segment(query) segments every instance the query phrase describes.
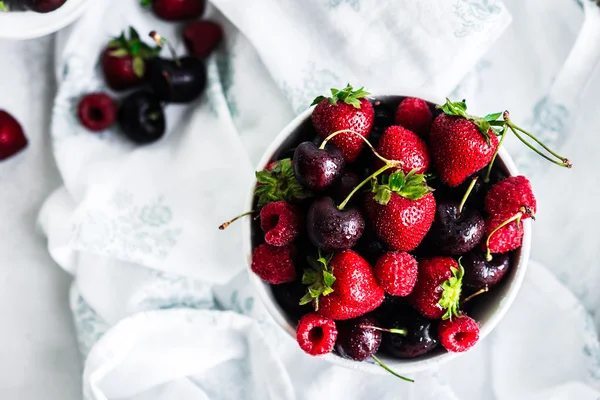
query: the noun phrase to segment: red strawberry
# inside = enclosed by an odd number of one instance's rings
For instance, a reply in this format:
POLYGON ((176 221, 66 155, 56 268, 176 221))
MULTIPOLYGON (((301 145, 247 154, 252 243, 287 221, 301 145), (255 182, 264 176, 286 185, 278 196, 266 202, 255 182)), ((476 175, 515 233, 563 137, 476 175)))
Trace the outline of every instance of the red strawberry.
POLYGON ((184 41, 189 54, 199 58, 205 58, 209 56, 221 42, 223 38, 223 30, 221 26, 215 22, 206 20, 191 22, 185 29, 183 33, 184 41))
POLYGON ((283 201, 278 201, 269 203, 262 208, 260 212, 260 217, 261 227, 265 234, 265 241, 274 246, 285 246, 290 244, 299 236, 302 225, 300 213, 296 208, 283 201))
MULTIPOLYGON (((510 222, 493 233, 492 232, 505 221, 491 218, 487 218, 486 221, 486 234, 489 238, 488 243, 489 253, 504 253, 515 249, 521 246, 523 239, 524 231, 522 226, 519 222, 515 221, 510 222)), ((489 254, 487 258, 489 259, 489 254)))
POLYGON ((489 120, 494 120, 498 118, 498 114, 491 115, 484 118, 472 117, 466 113, 466 106, 464 102, 453 103, 449 101, 440 108, 445 112, 439 115, 434 121, 430 133, 430 148, 433 161, 442 181, 452 187, 460 185, 466 178, 475 173, 490 163, 498 146, 498 139, 491 128, 489 120))
POLYGON ((524 176, 511 176, 499 182, 492 187, 487 194, 485 200, 485 210, 494 220, 506 220, 525 209, 521 219, 526 219, 535 214, 536 210, 536 200, 532 190, 530 181, 524 176))
POLYGON ((18 121, 10 114, 6 111, 0 110, 0 161, 8 158, 16 154, 22 150, 27 146, 28 142, 25 136, 22 128, 18 121))
POLYGON ((431 191, 432 189, 427 186, 423 175, 412 172, 406 175, 400 170, 388 176, 383 176, 382 184, 376 184, 373 189, 374 194, 367 195, 365 202, 365 207, 372 224, 374 230, 382 241, 394 250, 403 251, 410 251, 415 249, 426 235, 435 217, 436 203, 431 191))
POLYGON ((312 260, 310 269, 305 270, 302 282, 309 285, 307 294, 301 300, 301 304, 313 302, 316 312, 321 315, 336 320, 345 320, 357 317, 376 309, 384 300, 384 290, 378 285, 371 267, 366 260, 352 250, 346 250, 333 256, 325 257, 320 256, 318 260, 312 260))
MULTIPOLYGON (((316 106, 312 114, 312 122, 319 136, 324 139, 335 132, 342 130, 351 130, 364 137, 368 137, 374 122, 374 109, 366 97, 370 94, 362 89, 354 91, 349 83, 344 90, 331 89, 332 96, 328 98, 321 96, 317 97, 312 104, 316 106)), ((365 144, 363 140, 355 134, 350 132, 346 132, 338 135, 330 140, 342 151, 346 162, 352 162, 356 160, 365 144)))
POLYGON ((160 51, 159 47, 152 48, 141 41, 138 32, 131 26, 128 40, 123 32, 118 38, 111 40, 103 52, 101 63, 106 82, 110 88, 117 91, 130 89, 143 84, 146 70, 146 61, 157 56, 160 51))
POLYGON ((475 320, 465 315, 458 316, 460 317, 445 320, 440 323, 438 329, 438 333, 440 341, 446 350, 453 352, 463 352, 469 349, 475 345, 479 339, 479 326, 475 320))
POLYGON ((296 330, 296 338, 302 350, 311 355, 315 356, 329 353, 333 350, 336 340, 338 332, 334 321, 330 319, 314 313, 310 313, 303 316, 298 323, 296 330))
POLYGON ((458 310, 462 285, 462 278, 464 274, 463 268, 453 259, 449 257, 434 257, 419 261, 419 271, 416 284, 412 292, 408 297, 409 302, 422 314, 430 319, 449 318, 458 314, 458 310))
POLYGON ((152 9, 155 15, 160 18, 167 21, 179 21, 199 18, 204 12, 206 5, 206 0, 141 0, 141 4, 144 6, 152 6, 152 9))
POLYGON ((417 279, 418 269, 417 261, 410 254, 403 252, 387 252, 378 259, 374 269, 376 278, 380 286, 389 294, 395 296, 408 296, 413 289, 417 279))
POLYGON ((267 244, 262 244, 254 249, 252 257, 251 270, 262 280, 273 284, 277 284, 291 282, 296 279, 296 273, 292 259, 295 249, 292 245, 288 246, 277 247, 267 244))
POLYGON ((431 128, 432 122, 432 113, 427 103, 423 100, 418 98, 408 97, 401 102, 395 114, 395 123, 408 129, 422 137, 427 137, 431 128))
MULTIPOLYGON (((385 130, 378 143, 377 150, 380 155, 387 159, 401 161, 403 166, 397 168, 393 168, 387 171, 402 170, 406 175, 413 170, 418 174, 425 173, 430 164, 430 159, 429 152, 425 143, 421 138, 411 131, 400 126, 391 126, 385 130)), ((376 158, 375 168, 378 169, 384 166, 383 160, 376 158)))

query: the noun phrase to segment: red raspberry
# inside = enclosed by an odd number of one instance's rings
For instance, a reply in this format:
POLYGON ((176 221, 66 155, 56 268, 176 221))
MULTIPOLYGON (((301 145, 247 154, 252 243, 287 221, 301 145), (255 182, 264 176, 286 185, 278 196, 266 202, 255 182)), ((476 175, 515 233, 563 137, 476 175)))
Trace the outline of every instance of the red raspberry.
POLYGON ((438 328, 439 339, 446 350, 453 352, 463 352, 469 349, 476 344, 479 339, 479 326, 475 320, 465 315, 441 321, 438 328))
POLYGON ((326 354, 332 351, 334 347, 338 333, 335 322, 329 318, 321 316, 315 313, 310 313, 303 316, 297 325, 296 336, 298 342, 302 350, 309 354, 314 356, 326 354))
POLYGON ((267 244, 262 244, 254 249, 251 266, 251 270, 264 281, 274 284, 278 284, 282 283, 291 282, 296 279, 296 271, 292 259, 295 248, 292 246, 278 247, 267 244))
POLYGON ((525 176, 511 176, 499 182, 492 187, 487 194, 485 200, 485 210, 494 220, 507 220, 519 212, 525 210, 521 219, 526 219, 535 214, 537 205, 535 197, 533 193, 530 181, 525 176))
POLYGON ((274 246, 286 246, 292 243, 299 235, 302 224, 300 214, 296 208, 283 201, 267 203, 260 211, 261 228, 265 233, 265 241, 274 246))
MULTIPOLYGON (((521 246, 524 233, 523 227, 521 223, 517 224, 517 221, 513 221, 496 231, 489 239, 489 248, 491 253, 504 253, 515 249, 521 246)), ((505 221, 491 218, 486 219, 486 236, 489 236, 494 229, 505 221)))
POLYGON ((85 96, 81 99, 78 108, 78 116, 83 126, 87 128, 88 130, 98 132, 106 129, 113 125, 117 116, 117 108, 112 98, 106 94, 102 93, 93 93, 85 96))
POLYGON ((400 104, 395 115, 395 123, 408 129, 422 137, 427 137, 431 128, 433 116, 427 103, 421 99, 409 97, 403 100, 400 104))
POLYGON ((410 254, 403 252, 394 252, 386 252, 378 259, 374 269, 375 276, 380 286, 389 294, 395 296, 406 296, 410 294, 414 287, 417 279, 418 271, 417 261, 410 254))

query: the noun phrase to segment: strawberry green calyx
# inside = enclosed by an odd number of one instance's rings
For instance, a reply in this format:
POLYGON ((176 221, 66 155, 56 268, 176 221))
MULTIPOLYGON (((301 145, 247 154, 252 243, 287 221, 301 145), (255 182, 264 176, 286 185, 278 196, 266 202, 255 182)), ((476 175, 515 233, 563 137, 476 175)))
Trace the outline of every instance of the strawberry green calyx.
POLYGON ((322 256, 320 250, 319 251, 317 260, 311 257, 308 258, 309 268, 305 269, 302 279, 302 284, 309 285, 307 288, 307 292, 300 300, 300 305, 304 305, 314 301, 315 311, 318 311, 319 305, 319 300, 320 296, 326 296, 334 292, 332 286, 336 279, 329 267, 329 263, 334 254, 322 256))
POLYGON ((402 197, 411 200, 418 200, 435 190, 427 185, 424 174, 416 174, 416 170, 412 170, 406 175, 401 171, 397 171, 387 176, 383 176, 381 184, 374 180, 372 181, 372 191, 375 195, 374 200, 383 205, 387 205, 391 198, 391 193, 396 193, 402 197))
POLYGON ((109 46, 111 49, 110 55, 116 57, 130 56, 133 57, 133 63, 134 73, 140 78, 144 76, 146 67, 145 60, 154 58, 160 53, 161 49, 159 46, 152 47, 141 41, 139 34, 133 27, 129 27, 129 39, 126 36, 124 31, 120 36, 113 39, 109 42, 109 46))
POLYGON ((142 7, 150 7, 152 4, 152 0, 140 0, 140 3, 142 7))
POLYGON ((364 90, 364 86, 355 91, 349 83, 345 88, 341 90, 333 88, 331 89, 332 97, 319 96, 314 100, 311 106, 318 104, 324 100, 329 100, 331 106, 335 106, 338 101, 342 101, 347 104, 354 106, 356 109, 361 107, 360 99, 366 97, 370 95, 370 93, 364 90))
POLYGON ((287 158, 276 162, 269 170, 258 171, 255 173, 258 184, 255 190, 255 194, 258 198, 258 207, 261 207, 271 202, 283 200, 289 203, 310 197, 311 195, 305 191, 297 181, 294 174, 291 159, 287 158))
POLYGON ((477 126, 488 144, 490 144, 489 130, 491 129, 494 133, 498 133, 491 123, 498 120, 503 114, 502 112, 489 114, 484 117, 479 117, 473 116, 467 113, 467 108, 466 101, 454 102, 446 98, 446 103, 443 105, 435 107, 439 109, 449 116, 459 116, 471 121, 477 126))
POLYGON ((462 288, 462 281, 464 274, 464 270, 459 258, 458 262, 459 268, 451 267, 451 269, 453 276, 441 284, 443 289, 442 296, 438 304, 446 310, 446 312, 442 317, 443 320, 452 319, 453 316, 460 317, 461 315, 459 311, 461 290, 462 288))

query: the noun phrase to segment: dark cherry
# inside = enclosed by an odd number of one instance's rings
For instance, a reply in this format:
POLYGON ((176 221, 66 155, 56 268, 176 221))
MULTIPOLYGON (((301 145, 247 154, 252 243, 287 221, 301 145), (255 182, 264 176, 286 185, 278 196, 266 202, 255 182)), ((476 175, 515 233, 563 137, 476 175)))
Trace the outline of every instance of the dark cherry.
POLYGON ((372 265, 374 265, 379 257, 388 250, 387 246, 381 241, 373 230, 368 227, 366 227, 364 232, 355 247, 355 250, 372 265))
POLYGON ((276 285, 271 285, 271 289, 275 299, 281 308, 294 318, 299 319, 306 314, 313 311, 311 304, 300 305, 300 300, 306 293, 306 286, 301 283, 301 281, 297 281, 295 282, 276 285))
POLYGON ((366 326, 379 327, 379 321, 374 317, 369 315, 365 315, 358 318, 350 320, 336 322, 336 326, 338 330, 338 335, 336 340, 335 349, 342 357, 353 360, 359 361, 363 361, 377 352, 381 344, 382 338, 382 332, 371 328, 364 328, 360 326, 366 326))
POLYGON ((325 149, 321 149, 312 142, 307 141, 302 143, 296 148, 293 158, 293 165, 295 177, 300 184, 311 191, 321 191, 329 186, 342 174, 345 165, 343 154, 339 148, 332 144, 327 144, 325 149))
POLYGON ((360 238, 363 233, 365 226, 365 219, 359 210, 355 208, 350 208, 342 210, 338 209, 330 197, 322 197, 315 200, 310 207, 306 218, 308 236, 313 245, 327 252, 338 251, 352 248, 360 238))
POLYGON ((463 279, 463 287, 470 291, 477 291, 486 287, 490 288, 499 283, 510 267, 510 257, 509 253, 495 254, 491 262, 486 261, 483 251, 477 248, 462 257, 461 263, 464 268, 465 272, 463 279))
POLYGON ((395 111, 392 106, 383 102, 377 100, 373 102, 374 114, 374 123, 372 131, 369 136, 369 141, 375 146, 376 146, 381 136, 386 129, 390 126, 395 125, 394 116, 395 111))
POLYGON ((450 255, 457 255, 465 253, 469 251, 479 244, 485 233, 485 226, 484 221, 480 213, 475 210, 464 208, 459 214, 459 204, 455 202, 441 202, 437 204, 435 218, 428 235, 433 245, 439 249, 442 253, 450 255))
POLYGON ((388 312, 382 323, 382 327, 388 329, 402 329, 406 330, 406 335, 384 332, 382 340, 382 348, 389 354, 395 357, 403 359, 409 359, 418 357, 426 354, 435 349, 439 342, 437 334, 437 321, 427 319, 414 310, 406 306, 397 308, 394 312, 388 312))
MULTIPOLYGON (((332 196, 335 202, 339 203, 343 202, 352 191, 356 187, 360 184, 362 180, 359 175, 353 172, 348 171, 343 173, 341 177, 332 185, 332 196)), ((353 197, 350 202, 352 202, 355 198, 353 197)), ((360 196, 356 196, 357 199, 360 196)))
POLYGON ((139 144, 145 144, 153 142, 159 139, 164 135, 166 127, 165 118, 162 106, 155 94, 147 91, 139 91, 131 94, 124 99, 118 113, 118 122, 124 134, 133 141, 139 144))
POLYGON ((27 0, 27 6, 32 10, 39 13, 46 13, 54 11, 61 7, 65 4, 66 0, 27 0))
POLYGON ((484 208, 484 199, 489 189, 497 182, 507 177, 507 175, 498 168, 493 168, 490 175, 490 179, 488 183, 483 182, 487 172, 487 167, 466 179, 462 184, 455 188, 451 188, 441 183, 438 184, 432 183, 436 190, 434 193, 436 200, 451 200, 460 202, 468 189, 474 177, 479 177, 468 197, 465 206, 468 208, 480 210, 484 208))
POLYGON ((188 103, 198 98, 206 87, 206 69, 204 63, 200 60, 194 57, 184 57, 177 60, 171 60, 160 58, 153 59, 148 62, 148 71, 147 76, 151 87, 160 100, 170 103, 188 103))

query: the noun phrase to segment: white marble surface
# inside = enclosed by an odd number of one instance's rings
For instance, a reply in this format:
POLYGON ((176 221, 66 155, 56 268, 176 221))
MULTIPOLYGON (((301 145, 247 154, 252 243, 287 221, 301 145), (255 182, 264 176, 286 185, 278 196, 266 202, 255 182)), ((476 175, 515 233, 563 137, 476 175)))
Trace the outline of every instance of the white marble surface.
POLYGON ((0 314, 3 318, 0 339, 0 400, 70 400, 81 399, 80 364, 67 297, 70 278, 51 259, 46 251, 45 240, 36 232, 35 223, 38 211, 44 198, 59 185, 60 179, 51 154, 48 133, 52 99, 55 91, 52 64, 53 37, 24 42, 0 40, 0 108, 8 110, 21 122, 30 141, 28 149, 15 158, 0 164, 0 269, 0 314))

